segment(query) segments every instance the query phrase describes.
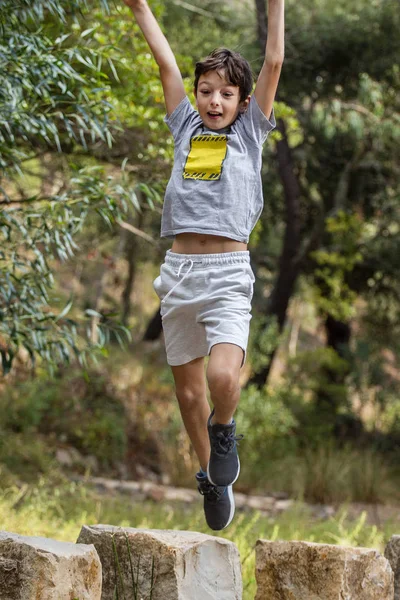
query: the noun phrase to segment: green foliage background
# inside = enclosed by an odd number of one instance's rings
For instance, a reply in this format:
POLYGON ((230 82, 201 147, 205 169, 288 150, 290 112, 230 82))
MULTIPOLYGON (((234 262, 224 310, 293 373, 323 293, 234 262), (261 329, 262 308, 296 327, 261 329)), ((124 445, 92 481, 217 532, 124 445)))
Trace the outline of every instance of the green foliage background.
MULTIPOLYGON (((158 240, 163 193, 172 165, 173 143, 165 125, 162 92, 157 66, 129 10, 123 4, 75 0, 4 1, 0 7, 0 345, 3 372, 0 427, 0 458, 6 481, 28 479, 57 468, 56 449, 74 446, 83 456, 96 457, 99 472, 135 477, 132 463, 142 462, 157 478, 166 473, 172 482, 191 485, 196 463, 182 427, 162 346, 142 343, 142 337, 158 306, 151 285, 170 240, 158 240), (121 324, 121 300, 126 289, 131 308, 127 323, 121 324)), ((399 206, 399 3, 393 0, 343 2, 287 0, 287 50, 275 113, 284 123, 300 195, 298 225, 301 232, 300 269, 283 332, 268 307, 276 283, 288 214, 275 155, 283 134, 275 131, 264 148, 263 177, 265 208, 249 244, 256 277, 251 338, 237 422, 246 436, 241 450, 248 466, 242 482, 244 490, 281 491, 313 501, 397 500, 399 419, 399 206), (253 374, 265 367, 273 350, 278 350, 267 386, 245 387, 253 374), (348 343, 335 347, 329 343, 328 320, 350 331, 348 343)), ((257 73, 263 58, 257 40, 254 4, 233 1, 192 3, 150 2, 174 50, 191 100, 194 63, 220 44, 242 51, 257 73)))

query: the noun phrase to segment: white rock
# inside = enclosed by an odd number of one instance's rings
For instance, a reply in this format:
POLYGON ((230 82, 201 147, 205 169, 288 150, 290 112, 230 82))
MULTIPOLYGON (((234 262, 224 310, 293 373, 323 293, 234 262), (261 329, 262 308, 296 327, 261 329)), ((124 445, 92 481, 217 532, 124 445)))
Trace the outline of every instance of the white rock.
POLYGON ((143 530, 131 528, 121 528, 104 525, 83 526, 77 542, 94 544, 101 560, 103 571, 103 591, 102 600, 113 600, 117 583, 120 594, 124 588, 126 600, 134 600, 133 587, 137 585, 138 598, 149 598, 152 578, 152 567, 154 563, 152 600, 242 600, 242 585, 239 552, 234 544, 224 539, 203 534, 186 531, 143 530), (116 576, 116 553, 118 557, 119 572, 116 576), (133 569, 133 582, 131 565, 133 569))
POLYGON ((71 467, 72 466, 74 462, 72 457, 69 451, 63 448, 58 448, 56 451, 56 460, 63 466, 71 467))
POLYGON ((293 500, 291 499, 283 499, 281 500, 276 500, 275 505, 275 510, 277 513, 281 513, 293 508, 294 504, 295 504, 293 500))
POLYGON ((27 537, 2 531, 0 535, 0 600, 69 600, 73 599, 86 600, 101 600, 101 565, 95 547, 86 545, 64 542, 38 537, 27 537))
POLYGON ((346 547, 297 541, 290 542, 258 540, 256 547, 256 569, 257 591, 256 600, 394 600, 393 580, 393 573, 388 561, 376 551, 371 549, 346 547))

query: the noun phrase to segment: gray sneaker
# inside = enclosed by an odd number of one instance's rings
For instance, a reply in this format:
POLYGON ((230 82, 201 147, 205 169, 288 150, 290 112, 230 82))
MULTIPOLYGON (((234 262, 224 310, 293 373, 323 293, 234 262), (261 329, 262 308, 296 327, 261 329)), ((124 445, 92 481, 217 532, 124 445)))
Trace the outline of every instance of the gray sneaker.
POLYGON ((227 527, 233 519, 235 508, 232 486, 215 486, 209 482, 206 475, 199 472, 195 475, 198 483, 198 490, 204 498, 204 510, 206 521, 210 529, 218 531, 227 527))
POLYGON ((211 420, 214 414, 214 409, 208 420, 207 424, 211 448, 210 458, 207 469, 207 475, 210 482, 215 485, 220 486, 226 486, 233 485, 239 476, 240 470, 240 463, 237 451, 237 442, 243 439, 243 435, 235 436, 236 430, 236 424, 234 419, 230 425, 220 424, 211 424, 211 420))

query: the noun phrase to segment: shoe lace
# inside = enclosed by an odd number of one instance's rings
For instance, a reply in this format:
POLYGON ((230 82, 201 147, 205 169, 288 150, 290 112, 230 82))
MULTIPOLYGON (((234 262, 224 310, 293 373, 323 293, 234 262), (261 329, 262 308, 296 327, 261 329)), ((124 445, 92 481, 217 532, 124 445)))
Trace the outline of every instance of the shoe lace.
POLYGON ((219 454, 226 454, 230 452, 233 448, 236 443, 240 442, 244 437, 243 433, 237 436, 232 432, 228 432, 220 431, 213 435, 212 444, 213 442, 213 450, 219 454))
POLYGON ((201 495, 206 496, 208 501, 212 503, 217 503, 220 498, 225 491, 225 487, 216 486, 212 484, 207 480, 201 482, 199 481, 198 490, 201 495))

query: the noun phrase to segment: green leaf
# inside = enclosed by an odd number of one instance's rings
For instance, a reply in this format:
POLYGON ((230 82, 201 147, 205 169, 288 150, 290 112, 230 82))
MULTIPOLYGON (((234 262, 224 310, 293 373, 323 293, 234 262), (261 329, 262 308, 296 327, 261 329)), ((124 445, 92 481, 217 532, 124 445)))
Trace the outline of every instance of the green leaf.
POLYGON ((71 299, 67 304, 62 311, 57 317, 54 322, 58 322, 68 314, 73 304, 73 300, 71 299))
POLYGON ((103 318, 103 315, 100 313, 92 309, 86 309, 85 312, 86 315, 89 316, 94 317, 103 318))

